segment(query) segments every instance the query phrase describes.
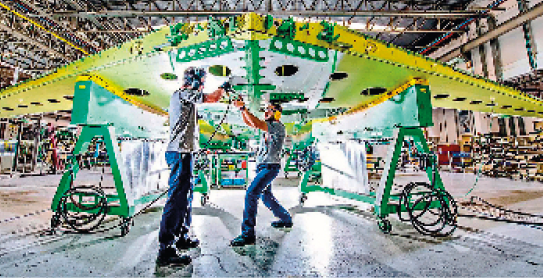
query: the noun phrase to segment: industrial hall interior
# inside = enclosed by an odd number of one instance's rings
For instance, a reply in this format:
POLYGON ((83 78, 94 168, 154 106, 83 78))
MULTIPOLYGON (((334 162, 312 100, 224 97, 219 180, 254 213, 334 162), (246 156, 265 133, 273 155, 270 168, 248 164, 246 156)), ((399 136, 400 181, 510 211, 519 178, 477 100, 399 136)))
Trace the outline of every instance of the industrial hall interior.
POLYGON ((0 277, 398 277, 543 277, 543 0, 259 0, 0 0, 0 277))

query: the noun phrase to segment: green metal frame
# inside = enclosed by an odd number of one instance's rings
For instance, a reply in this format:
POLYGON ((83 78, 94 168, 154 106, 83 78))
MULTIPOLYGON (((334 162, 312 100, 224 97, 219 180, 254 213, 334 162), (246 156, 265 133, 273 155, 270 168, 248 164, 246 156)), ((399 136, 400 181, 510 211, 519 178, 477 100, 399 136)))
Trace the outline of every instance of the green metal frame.
MULTIPOLYGON (((399 195, 393 195, 391 192, 403 143, 406 138, 413 138, 416 147, 420 154, 431 154, 421 127, 432 126, 432 109, 428 85, 417 84, 409 87, 397 96, 381 104, 369 109, 366 113, 370 116, 366 122, 359 124, 365 124, 369 129, 380 130, 385 137, 391 133, 393 139, 389 147, 385 168, 377 192, 371 192, 367 194, 361 194, 327 187, 323 185, 309 185, 310 178, 319 170, 314 167, 303 174, 299 186, 303 197, 310 192, 321 192, 374 205, 374 212, 379 219, 385 219, 389 214, 397 213, 399 209, 405 212, 405 207, 400 208, 391 201, 399 201, 399 195)), ((434 174, 437 180, 433 181, 432 167, 429 166, 425 169, 431 184, 440 189, 445 189, 439 173, 434 174)), ((360 139, 372 136, 367 134, 357 133, 352 135, 360 139)), ((437 162, 434 157, 430 157, 430 165, 434 165, 437 162)), ((437 203, 431 203, 431 207, 440 205, 437 203)), ((415 209, 422 209, 422 207, 415 207, 415 209)))
MULTIPOLYGON (((194 184, 194 186, 193 191, 201 194, 205 196, 209 195, 210 189, 210 187, 208 179, 208 175, 206 175, 205 171, 198 171, 194 170, 193 174, 195 173, 198 178, 198 182, 194 184)), ((209 174, 209 170, 208 169, 207 174, 209 174)))
POLYGON ((270 45, 268 50, 279 54, 292 56, 310 60, 318 62, 329 62, 329 50, 326 48, 314 45, 304 43, 297 41, 279 37, 274 37, 271 41, 270 45))
POLYGON ((234 89, 239 90, 246 90, 248 94, 250 102, 250 108, 255 112, 259 112, 259 101, 266 90, 274 90, 276 86, 269 84, 261 84, 260 82, 263 77, 260 73, 260 70, 264 68, 260 64, 261 61, 260 56, 260 51, 264 50, 260 45, 258 40, 246 40, 244 48, 245 54, 244 59, 246 63, 246 78, 249 84, 245 85, 240 85, 234 86, 234 89))
POLYGON ((293 163, 297 158, 297 155, 295 147, 291 148, 290 153, 287 159, 283 168, 283 170, 286 178, 287 176, 288 178, 288 173, 292 172, 296 172, 299 176, 301 174, 301 170, 293 163))
MULTIPOLYGON (((382 176, 379 188, 377 192, 371 192, 366 195, 328 187, 320 185, 309 185, 309 181, 312 176, 320 171, 314 168, 308 171, 304 172, 300 181, 300 190, 303 195, 312 192, 324 192, 328 194, 350 199, 374 205, 374 213, 380 218, 386 218, 389 214, 398 213, 398 205, 391 204, 391 200, 395 201, 399 200, 399 195, 392 195, 391 192, 395 176, 397 170, 397 166, 401 153, 402 143, 407 137, 411 137, 415 140, 417 149, 422 154, 430 154, 430 152, 422 131, 420 128, 399 128, 397 137, 394 140, 389 151, 389 156, 386 162, 385 175, 382 176)), ((437 172, 436 177, 435 186, 440 189, 444 189, 440 175, 437 172)), ((433 175, 431 167, 427 167, 426 170, 430 183, 432 183, 433 175)), ((431 158, 431 164, 436 163, 435 159, 431 158)), ((402 211, 405 211, 405 207, 401 207, 402 211)))
MULTIPOLYGON (((51 207, 52 211, 57 211, 60 200, 65 192, 70 189, 77 176, 79 170, 79 164, 76 157, 85 153, 88 149, 91 141, 97 137, 102 138, 106 147, 107 153, 115 184, 116 195, 107 195, 108 209, 107 215, 116 215, 124 217, 130 217, 134 215, 135 211, 135 206, 148 202, 159 196, 159 194, 153 195, 147 195, 133 201, 133 204, 129 204, 123 185, 126 181, 123 180, 123 176, 127 176, 124 172, 122 161, 113 126, 107 125, 83 125, 81 133, 75 146, 68 170, 63 175, 52 202, 51 207)), ((76 206, 69 206, 68 209, 72 211, 81 212, 76 206)))
MULTIPOLYGON (((82 130, 68 163, 67 170, 63 175, 52 201, 51 210, 57 211, 62 196, 72 187, 80 168, 78 158, 88 151, 90 145, 94 138, 99 138, 105 146, 115 185, 115 193, 106 195, 108 206, 107 215, 116 215, 126 218, 132 217, 136 212, 136 207, 157 199, 161 194, 148 194, 132 201, 127 196, 123 186, 128 182, 118 143, 117 138, 128 136, 135 138, 160 138, 167 134, 162 124, 166 119, 161 116, 137 107, 124 98, 124 95, 113 86, 101 79, 86 78, 75 83, 75 89, 73 103, 73 111, 71 123, 81 126, 82 130), (130 114, 131 117, 118 117, 118 113, 130 114)), ((83 212, 73 204, 67 204, 67 209, 76 212, 83 212)), ((86 194, 78 194, 80 201, 85 195, 86 194)), ((94 202, 98 202, 99 196, 95 196, 94 202)))
POLYGON ((230 38, 228 37, 224 37, 214 40, 209 40, 195 45, 191 45, 177 50, 177 54, 176 61, 180 63, 193 61, 197 60, 201 60, 206 58, 215 57, 233 52, 235 51, 235 49, 230 38))

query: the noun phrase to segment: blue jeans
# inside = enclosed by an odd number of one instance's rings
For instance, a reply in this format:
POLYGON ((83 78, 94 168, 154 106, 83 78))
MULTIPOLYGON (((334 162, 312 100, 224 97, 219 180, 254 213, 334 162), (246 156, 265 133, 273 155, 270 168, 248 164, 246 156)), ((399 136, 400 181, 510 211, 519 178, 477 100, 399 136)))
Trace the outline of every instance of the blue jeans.
POLYGON ((255 237, 256 218, 258 205, 258 199, 261 198, 266 207, 271 210, 274 216, 285 222, 292 222, 292 219, 288 211, 278 203, 271 191, 271 182, 275 179, 279 172, 280 164, 259 164, 257 167, 257 174, 246 192, 245 203, 245 207, 243 215, 242 230, 242 236, 247 237, 255 237))
POLYGON ((192 174, 193 166, 192 154, 188 153, 181 153, 169 151, 165 153, 166 161, 171 170, 169 180, 168 199, 164 208, 159 233, 159 241, 161 250, 173 244, 176 236, 186 236, 191 223, 191 214, 193 194, 192 174))

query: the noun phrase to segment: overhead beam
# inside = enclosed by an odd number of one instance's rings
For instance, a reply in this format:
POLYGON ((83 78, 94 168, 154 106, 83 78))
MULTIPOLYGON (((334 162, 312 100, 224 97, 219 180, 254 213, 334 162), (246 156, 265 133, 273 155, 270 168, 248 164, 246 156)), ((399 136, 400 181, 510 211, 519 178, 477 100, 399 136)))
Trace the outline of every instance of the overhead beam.
MULTIPOLYGON (((90 54, 89 53, 83 49, 75 45, 64 38, 60 36, 54 32, 46 28, 40 24, 30 19, 26 16, 14 10, 0 1, 0 7, 17 16, 18 17, 23 19, 29 22, 38 28, 39 28, 52 35, 56 38, 71 46, 71 47, 80 51, 86 55, 90 54)), ((43 15, 38 15, 39 18, 43 15)))
POLYGON ((543 15, 543 2, 540 2, 529 10, 516 16, 512 18, 500 25, 496 28, 470 41, 465 44, 455 48, 440 57, 436 59, 446 62, 471 50, 490 41, 491 40, 499 37, 521 26, 526 23, 531 21, 543 15))
MULTIPOLYGON (((326 17, 343 17, 347 16, 354 17, 415 17, 438 18, 469 18, 480 17, 482 13, 470 11, 454 11, 432 10, 421 10, 401 11, 395 10, 339 11, 305 11, 275 11, 271 12, 272 15, 279 16, 326 17)), ((191 16, 195 17, 224 16, 230 16, 243 14, 246 12, 240 11, 188 11, 184 10, 168 11, 129 11, 124 10, 120 11, 86 12, 58 12, 51 15, 54 17, 83 17, 87 18, 94 17, 176 17, 191 16)))
MULTIPOLYGON (((43 17, 45 17, 46 12, 41 8, 37 6, 33 3, 31 1, 25 0, 18 0, 28 6, 43 17)), ((88 45, 89 48, 96 50, 92 44, 86 40, 80 37, 78 37, 72 32, 68 32, 66 33, 77 38, 77 40, 81 41, 88 45)), ((58 26, 63 26, 61 23, 53 19, 47 18, 47 20, 51 20, 52 21, 58 26)), ((73 42, 73 39, 69 41, 73 42)), ((97 49, 99 50, 97 51, 101 50, 103 49, 97 49)))
POLYGON ((15 37, 21 39, 30 44, 38 47, 56 56, 61 57, 68 61, 71 61, 71 59, 63 54, 47 46, 28 36, 20 32, 19 32, 12 28, 1 23, 0 24, 0 29, 9 33, 15 37))
POLYGON ((430 29, 426 30, 424 29, 410 30, 396 29, 398 30, 390 29, 352 29, 360 32, 377 33, 395 33, 399 34, 406 33, 446 33, 450 32, 457 33, 463 33, 466 31, 462 30, 450 30, 430 29))
MULTIPOLYGON (((449 32, 460 33, 464 33, 466 30, 450 30, 428 29, 406 30, 401 28, 395 29, 369 29, 349 28, 360 32, 377 33, 382 33, 380 32, 387 33, 445 33, 449 32)), ((151 31, 146 30, 116 30, 110 29, 112 30, 81 30, 76 33, 147 33, 151 31)), ((64 32, 57 32, 62 34, 64 32)))
MULTIPOLYGON (((103 30, 78 30, 77 33, 148 33, 151 31, 147 30, 137 30, 111 29, 107 29, 103 30)), ((63 32, 57 32, 60 33, 65 33, 63 32)))

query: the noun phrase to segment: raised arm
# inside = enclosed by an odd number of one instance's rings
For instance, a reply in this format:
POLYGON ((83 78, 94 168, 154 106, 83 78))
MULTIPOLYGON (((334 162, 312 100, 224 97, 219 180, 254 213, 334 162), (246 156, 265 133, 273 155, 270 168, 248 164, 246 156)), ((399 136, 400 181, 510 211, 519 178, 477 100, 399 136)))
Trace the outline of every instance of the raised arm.
POLYGON ((236 100, 235 102, 234 100, 234 105, 240 109, 242 113, 242 117, 244 121, 247 125, 251 127, 260 129, 266 132, 268 131, 268 128, 266 122, 259 119, 246 109, 245 104, 242 100, 236 100))
POLYGON ((213 93, 209 94, 204 94, 204 98, 203 102, 206 103, 215 103, 219 101, 224 93, 225 93, 225 89, 221 88, 217 88, 213 93))
POLYGON ((214 103, 219 101, 224 93, 227 93, 232 90, 232 87, 229 81, 226 81, 218 88, 212 93, 204 96, 203 102, 208 103, 214 103))

